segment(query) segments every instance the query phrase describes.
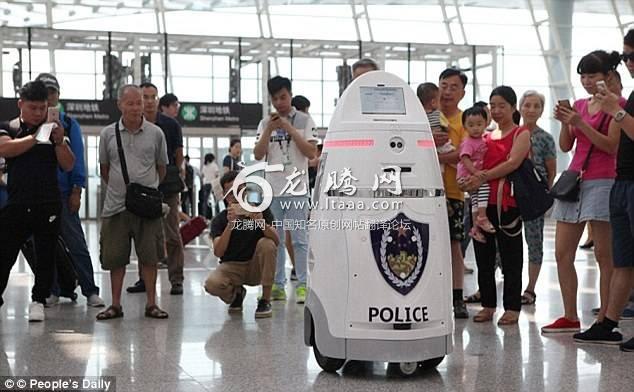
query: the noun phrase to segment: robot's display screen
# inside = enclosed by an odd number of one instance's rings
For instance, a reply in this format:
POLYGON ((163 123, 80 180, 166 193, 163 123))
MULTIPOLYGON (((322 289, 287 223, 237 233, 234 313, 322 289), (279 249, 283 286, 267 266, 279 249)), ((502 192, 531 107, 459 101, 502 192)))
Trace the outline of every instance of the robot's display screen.
POLYGON ((406 113, 404 94, 402 87, 374 87, 362 86, 360 89, 362 114, 372 114, 405 115, 406 113))

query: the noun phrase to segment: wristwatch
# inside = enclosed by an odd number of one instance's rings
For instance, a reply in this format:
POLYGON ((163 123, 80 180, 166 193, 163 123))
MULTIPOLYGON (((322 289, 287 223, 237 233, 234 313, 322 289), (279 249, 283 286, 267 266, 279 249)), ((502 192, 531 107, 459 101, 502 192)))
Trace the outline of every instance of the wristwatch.
POLYGON ((614 119, 616 122, 620 122, 624 119, 627 114, 627 113, 625 110, 621 109, 614 115, 614 119))

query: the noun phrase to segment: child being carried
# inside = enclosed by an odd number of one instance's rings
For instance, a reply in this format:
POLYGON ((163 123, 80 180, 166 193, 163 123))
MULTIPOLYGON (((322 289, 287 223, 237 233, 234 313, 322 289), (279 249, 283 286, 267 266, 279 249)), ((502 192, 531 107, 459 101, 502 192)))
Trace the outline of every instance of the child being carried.
MULTIPOLYGON (((487 114, 485 109, 478 106, 474 106, 464 111, 462 117, 463 124, 468 134, 460 146, 460 159, 457 169, 458 183, 461 188, 471 176, 482 176, 482 172, 483 162, 487 149, 486 143, 483 137, 487 124, 487 114)), ((481 242, 487 242, 482 230, 488 233, 495 233, 495 228, 489 220, 486 214, 490 190, 488 183, 484 182, 475 192, 470 192, 471 200, 473 226, 469 234, 475 240, 481 242)))

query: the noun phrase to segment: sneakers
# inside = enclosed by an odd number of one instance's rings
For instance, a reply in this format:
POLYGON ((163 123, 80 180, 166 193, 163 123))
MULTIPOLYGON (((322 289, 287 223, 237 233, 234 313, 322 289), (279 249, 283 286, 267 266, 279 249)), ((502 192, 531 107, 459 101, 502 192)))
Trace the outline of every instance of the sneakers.
POLYGON ((614 345, 618 345, 622 342, 623 338, 622 334, 615 328, 610 330, 605 324, 596 321, 590 328, 583 332, 574 334, 573 337, 574 341, 580 343, 599 344, 614 345))
POLYGON ((100 296, 96 294, 91 294, 87 299, 87 304, 89 307, 93 307, 97 308, 106 306, 103 300, 100 296))
POLYGON ((564 317, 561 317, 551 324, 544 326, 541 330, 542 334, 560 333, 564 333, 579 332, 580 330, 580 321, 573 321, 569 320, 564 317))
POLYGON ((183 287, 182 283, 173 283, 170 291, 170 295, 183 295, 183 287))
POLYGON ((467 310, 467 308, 463 300, 461 299, 456 299, 453 301, 453 305, 454 315, 455 319, 467 319, 469 318, 469 314, 467 310))
POLYGON ((29 306, 29 322, 41 322, 45 320, 44 307, 45 306, 41 303, 37 302, 32 302, 29 306))
POLYGON ((237 313, 242 311, 242 306, 244 299, 246 295, 246 290, 245 288, 241 286, 239 291, 237 292, 235 297, 228 309, 229 314, 230 313, 237 313))
POLYGON ((296 288, 296 303, 299 304, 304 304, 306 299, 306 287, 302 285, 296 288))
POLYGON ((55 305, 59 303, 59 296, 52 294, 46 299, 46 306, 49 307, 55 305))
POLYGON ((145 285, 143 280, 138 280, 138 281, 134 283, 134 285, 127 287, 126 291, 129 293, 141 293, 146 291, 145 285))
POLYGON ((634 338, 631 339, 624 343, 620 344, 620 350, 626 352, 634 352, 634 338))
POLYGON ((275 284, 274 284, 272 288, 271 300, 274 301, 284 301, 287 299, 285 289, 275 284))
POLYGON ((270 301, 260 298, 262 299, 259 299, 257 307, 255 313, 255 318, 268 318, 272 316, 272 307, 270 301))
POLYGON ((297 281, 297 277, 295 269, 294 268, 291 270, 290 279, 292 281, 297 281))

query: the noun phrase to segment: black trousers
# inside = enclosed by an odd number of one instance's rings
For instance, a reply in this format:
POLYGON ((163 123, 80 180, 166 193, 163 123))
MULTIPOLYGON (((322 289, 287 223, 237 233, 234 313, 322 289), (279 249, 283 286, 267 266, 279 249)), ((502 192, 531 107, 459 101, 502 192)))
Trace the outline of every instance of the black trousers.
POLYGON ((18 254, 22 246, 29 237, 33 236, 37 263, 35 269, 35 284, 32 290, 32 301, 45 304, 46 298, 50 295, 52 282, 54 278, 55 264, 54 256, 57 237, 60 231, 60 224, 61 204, 55 203, 51 204, 31 205, 10 204, 0 211, 0 307, 3 303, 2 296, 8 283, 10 272, 17 259, 18 254))
POLYGON ((522 274, 523 260, 523 237, 521 231, 521 222, 518 208, 511 208, 501 213, 502 225, 508 225, 517 219, 517 224, 513 227, 504 229, 511 235, 519 230, 519 235, 513 237, 506 234, 501 230, 499 225, 496 206, 490 205, 487 209, 487 215, 496 230, 495 234, 485 233, 486 243, 481 243, 473 240, 478 272, 478 282, 483 307, 495 308, 497 304, 497 290, 495 280, 495 270, 496 248, 499 247, 504 277, 503 302, 504 310, 521 311, 522 274))
POLYGON ((193 191, 190 187, 186 192, 182 192, 181 195, 181 208, 184 213, 190 216, 193 216, 194 212, 193 197, 193 191))

